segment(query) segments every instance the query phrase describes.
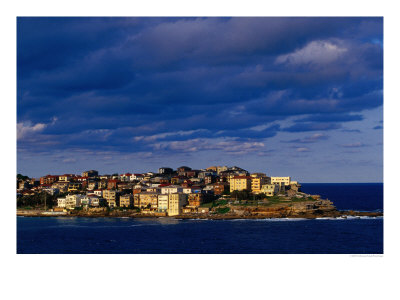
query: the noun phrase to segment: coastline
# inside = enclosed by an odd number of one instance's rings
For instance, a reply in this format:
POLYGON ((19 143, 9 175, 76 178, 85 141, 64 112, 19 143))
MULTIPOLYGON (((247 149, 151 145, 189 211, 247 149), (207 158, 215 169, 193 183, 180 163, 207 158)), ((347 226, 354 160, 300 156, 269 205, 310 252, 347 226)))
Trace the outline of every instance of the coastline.
POLYGON ((23 211, 17 211, 17 216, 24 217, 71 217, 94 218, 146 218, 155 219, 160 218, 183 219, 181 220, 190 219, 214 220, 253 219, 308 219, 333 218, 340 218, 345 219, 348 217, 383 217, 383 212, 367 212, 350 210, 336 211, 315 214, 311 213, 298 214, 294 215, 286 214, 277 215, 275 214, 271 215, 265 214, 242 215, 234 214, 184 214, 173 216, 157 216, 149 214, 131 213, 121 212, 90 214, 92 213, 63 213, 53 214, 43 211, 37 211, 31 212, 27 210, 23 211))

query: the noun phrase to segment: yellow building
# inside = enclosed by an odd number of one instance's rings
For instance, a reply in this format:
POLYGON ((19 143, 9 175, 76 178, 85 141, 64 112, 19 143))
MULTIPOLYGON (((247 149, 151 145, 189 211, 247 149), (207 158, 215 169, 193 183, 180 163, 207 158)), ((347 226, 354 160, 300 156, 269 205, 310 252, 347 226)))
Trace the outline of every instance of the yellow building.
POLYGON ((139 193, 135 193, 134 195, 133 193, 133 205, 136 207, 140 207, 140 195, 139 193))
POLYGON ((271 178, 262 173, 253 173, 255 174, 251 174, 251 191, 256 194, 260 193, 261 191, 262 186, 266 184, 270 184, 271 182, 271 178))
POLYGON ((68 188, 68 192, 72 192, 77 191, 81 189, 82 185, 81 183, 69 183, 68 188))
POLYGON ((291 181, 291 177, 271 177, 271 184, 279 184, 283 182, 285 186, 289 186, 291 181))
POLYGON ((109 207, 117 207, 119 203, 119 194, 114 190, 103 190, 103 198, 106 199, 107 203, 109 207))
POLYGON ((158 207, 158 194, 156 193, 148 192, 144 192, 137 195, 139 195, 139 206, 143 208, 147 207, 149 204, 152 209, 157 209, 158 207))
POLYGON ((277 184, 265 184, 267 185, 263 185, 261 189, 261 193, 265 193, 268 196, 273 196, 277 194, 280 190, 279 185, 277 184))
POLYGON ((168 194, 168 215, 170 216, 179 215, 182 211, 182 207, 187 204, 187 199, 188 195, 183 193, 171 193, 173 194, 168 194))
POLYGON ((118 206, 123 207, 129 207, 133 206, 133 195, 131 194, 128 194, 120 196, 120 205, 118 206))
POLYGON ((251 177, 247 176, 234 176, 230 178, 230 192, 237 191, 241 191, 246 190, 250 191, 251 189, 251 177))
POLYGON ((71 177, 70 175, 66 174, 64 175, 60 175, 59 177, 59 181, 66 182, 70 181, 71 177))
POLYGON ((63 182, 57 181, 59 182, 56 182, 52 184, 52 188, 57 188, 61 191, 59 192, 66 192, 69 185, 69 182, 63 182))

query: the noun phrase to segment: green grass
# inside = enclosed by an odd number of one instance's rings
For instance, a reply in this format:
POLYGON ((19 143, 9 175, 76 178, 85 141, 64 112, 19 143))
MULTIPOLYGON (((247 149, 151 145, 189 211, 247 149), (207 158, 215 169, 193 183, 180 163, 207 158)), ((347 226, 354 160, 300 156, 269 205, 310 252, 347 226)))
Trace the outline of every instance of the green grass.
POLYGON ((216 211, 218 214, 224 214, 230 211, 230 208, 228 207, 225 207, 221 208, 217 208, 216 211))
POLYGON ((226 200, 218 200, 220 201, 216 201, 214 205, 215 206, 223 206, 227 204, 229 202, 226 200))
POLYGON ((207 203, 203 203, 199 206, 202 207, 204 207, 212 209, 210 208, 212 208, 214 203, 213 202, 209 202, 207 203))

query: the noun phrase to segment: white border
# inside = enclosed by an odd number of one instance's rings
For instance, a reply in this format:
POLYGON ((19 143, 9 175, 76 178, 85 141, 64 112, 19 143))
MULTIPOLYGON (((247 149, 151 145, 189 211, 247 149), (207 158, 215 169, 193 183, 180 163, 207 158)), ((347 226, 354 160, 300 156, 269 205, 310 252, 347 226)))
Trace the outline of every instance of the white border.
POLYGON ((240 298, 271 297, 288 298, 305 296, 310 299, 324 298, 331 299, 356 297, 363 299, 389 299, 390 288, 395 286, 396 274, 391 275, 390 270, 398 265, 399 244, 397 231, 398 193, 396 188, 398 179, 397 132, 399 106, 397 96, 399 62, 397 57, 400 52, 397 32, 399 27, 398 10, 394 5, 373 1, 274 1, 273 5, 265 1, 199 1, 194 3, 189 1, 148 1, 138 4, 131 1, 74 1, 19 1, 2 8, 1 29, 2 33, 1 78, 2 85, 6 92, 1 94, 4 107, 1 111, 2 133, 8 143, 2 143, 2 182, 7 191, 2 200, 4 211, 1 219, 2 237, 1 257, 2 261, 2 293, 5 297, 39 299, 62 298, 114 299, 119 297, 172 298, 240 298), (15 92, 16 88, 16 16, 95 16, 101 16, 326 16, 384 16, 385 80, 385 137, 384 144, 385 176, 385 257, 353 257, 345 255, 72 255, 15 255, 15 210, 16 130, 15 92))

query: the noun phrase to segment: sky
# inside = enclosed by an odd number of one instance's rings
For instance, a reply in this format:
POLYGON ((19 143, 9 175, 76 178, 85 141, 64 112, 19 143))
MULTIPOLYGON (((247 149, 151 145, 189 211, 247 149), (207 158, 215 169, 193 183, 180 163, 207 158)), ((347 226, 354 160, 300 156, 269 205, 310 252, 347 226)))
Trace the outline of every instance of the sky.
POLYGON ((216 165, 239 166, 251 172, 263 172, 270 176, 289 176, 301 182, 383 182, 383 18, 283 18, 279 17, 257 18, 42 18, 18 17, 17 23, 17 172, 32 177, 39 177, 48 174, 80 173, 85 170, 96 169, 102 174, 155 171, 160 167, 176 168, 183 165, 198 169, 216 165))

